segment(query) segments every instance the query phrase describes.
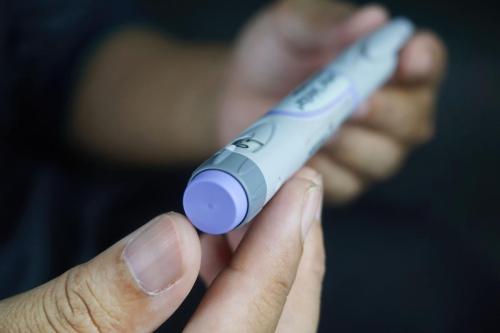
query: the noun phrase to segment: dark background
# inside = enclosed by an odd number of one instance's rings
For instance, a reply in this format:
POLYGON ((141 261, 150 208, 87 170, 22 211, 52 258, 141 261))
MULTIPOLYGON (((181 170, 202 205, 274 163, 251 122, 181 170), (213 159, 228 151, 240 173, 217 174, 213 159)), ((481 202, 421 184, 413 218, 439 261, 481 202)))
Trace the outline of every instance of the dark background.
MULTIPOLYGON (((499 16, 494 2, 482 1, 473 2, 418 0, 380 1, 395 15, 406 15, 422 27, 436 31, 445 42, 449 50, 449 71, 442 90, 437 117, 438 130, 435 139, 428 145, 416 151, 400 174, 388 182, 375 187, 354 204, 342 209, 327 208, 324 221, 328 261, 320 328, 321 332, 494 332, 500 331, 500 215, 498 208, 500 201, 500 177, 496 174, 500 169, 500 29, 499 16)), ((256 0, 239 1, 207 1, 199 0, 180 5, 162 1, 149 1, 153 5, 163 9, 158 12, 167 13, 166 26, 180 37, 199 39, 217 39, 230 40, 249 16, 268 2, 256 0)))
MULTIPOLYGON (((395 14, 408 16, 421 26, 436 31, 448 45, 450 61, 447 78, 443 86, 437 115, 438 131, 434 140, 414 153, 399 175, 389 181, 374 187, 355 203, 342 209, 325 207, 324 224, 328 261, 324 289, 320 332, 500 332, 500 214, 497 210, 500 203, 500 178, 496 175, 500 167, 500 75, 500 17, 493 1, 470 2, 460 1, 401 0, 381 2, 395 14)), ((96 164, 77 156, 46 156, 46 151, 22 148, 13 153, 4 154, 0 164, 1 187, 0 278, 0 299, 33 287, 92 257, 152 217, 167 210, 181 210, 180 198, 186 182, 195 165, 169 170, 125 170, 96 164), (15 191, 19 188, 30 189, 28 194, 15 191)), ((186 39, 231 41, 248 18, 269 1, 260 0, 192 0, 183 2, 170 0, 144 0, 169 32, 186 39)), ((198 283, 178 313, 160 331, 179 332, 205 290, 198 283)), ((60 43, 72 43, 71 35, 60 43)))

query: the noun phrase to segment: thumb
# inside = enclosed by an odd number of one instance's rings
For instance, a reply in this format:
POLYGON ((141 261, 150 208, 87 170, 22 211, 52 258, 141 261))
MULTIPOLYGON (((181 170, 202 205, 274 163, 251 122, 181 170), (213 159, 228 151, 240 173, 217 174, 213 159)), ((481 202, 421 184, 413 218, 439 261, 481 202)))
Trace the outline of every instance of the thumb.
POLYGON ((180 214, 170 213, 156 218, 132 234, 120 241, 92 260, 70 270, 59 277, 35 289, 0 302, 0 332, 52 331, 59 332, 151 332, 164 322, 178 308, 193 286, 199 270, 200 260, 200 246, 197 234, 188 221, 180 214))

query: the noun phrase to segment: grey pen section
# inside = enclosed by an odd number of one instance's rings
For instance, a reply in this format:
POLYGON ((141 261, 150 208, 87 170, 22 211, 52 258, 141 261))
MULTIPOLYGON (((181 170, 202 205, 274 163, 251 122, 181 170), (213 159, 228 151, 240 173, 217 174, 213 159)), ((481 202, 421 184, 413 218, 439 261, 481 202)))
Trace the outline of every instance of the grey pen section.
POLYGON ((243 187, 247 197, 248 203, 248 209, 244 219, 239 226, 244 225, 255 217, 260 211, 264 205, 267 193, 267 185, 263 174, 258 166, 250 159, 238 153, 222 149, 205 162, 198 168, 193 173, 191 180, 197 175, 206 170, 219 170, 227 173, 234 177, 243 187))

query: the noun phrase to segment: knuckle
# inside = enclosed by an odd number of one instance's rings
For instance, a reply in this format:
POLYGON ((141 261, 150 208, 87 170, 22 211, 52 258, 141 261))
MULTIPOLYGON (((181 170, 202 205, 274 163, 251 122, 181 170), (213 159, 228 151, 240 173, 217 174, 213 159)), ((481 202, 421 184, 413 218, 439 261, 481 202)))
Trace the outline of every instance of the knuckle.
MULTIPOLYGON (((0 303, 0 332, 12 332, 18 333, 26 331, 26 327, 32 327, 34 323, 29 320, 32 319, 27 316, 33 313, 34 306, 37 299, 33 298, 27 300, 23 302, 16 302, 15 299, 20 296, 14 296, 14 297, 2 300, 0 303)), ((44 323, 43 319, 40 323, 44 323)))
POLYGON ((292 279, 289 278, 283 275, 278 275, 273 277, 270 281, 270 285, 268 289, 270 291, 269 295, 271 296, 270 298, 279 304, 285 300, 291 288, 293 283, 292 279))
POLYGON ((275 318, 279 317, 293 282, 292 280, 287 278, 282 270, 282 263, 276 263, 273 268, 273 272, 269 275, 256 277, 248 272, 246 268, 240 265, 236 262, 230 262, 226 269, 239 280, 242 285, 249 285, 252 289, 255 284, 255 278, 266 282, 263 286, 259 284, 258 292, 254 294, 252 298, 248 300, 248 314, 247 318, 259 318, 258 321, 253 320, 246 323, 248 327, 252 327, 252 331, 260 332, 268 330, 268 322, 273 322, 275 318))
POLYGON ((264 314, 275 316, 280 312, 284 305, 287 297, 291 288, 292 282, 288 279, 282 276, 274 276, 269 279, 268 286, 264 288, 262 293, 259 299, 255 301, 255 305, 261 315, 264 314))
POLYGON ((294 264, 296 258, 302 256, 302 246, 299 254, 292 254, 288 252, 281 253, 275 257, 273 272, 270 276, 264 288, 264 302, 274 307, 275 306, 284 305, 287 296, 293 284, 295 274, 292 272, 294 264))
POLYGON ((67 331, 72 331, 81 333, 94 332, 113 332, 119 330, 120 323, 117 319, 117 315, 105 299, 103 295, 95 292, 84 265, 73 268, 58 278, 53 294, 56 314, 58 318, 56 320, 67 331))

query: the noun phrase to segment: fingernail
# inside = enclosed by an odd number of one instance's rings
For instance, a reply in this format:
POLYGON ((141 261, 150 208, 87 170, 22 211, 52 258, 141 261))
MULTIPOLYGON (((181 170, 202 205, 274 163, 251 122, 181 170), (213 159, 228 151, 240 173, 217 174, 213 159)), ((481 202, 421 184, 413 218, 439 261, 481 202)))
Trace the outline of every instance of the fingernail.
POLYGON ((150 295, 157 295, 166 290, 180 279, 183 272, 182 259, 178 237, 173 220, 166 214, 155 219, 126 246, 123 253, 124 259, 131 273, 141 290, 150 295))
POLYGON ((368 5, 363 7, 355 14, 357 21, 357 23, 361 24, 378 23, 387 20, 388 16, 387 10, 383 7, 379 5, 368 5))
POLYGON ((305 240, 308 233, 314 221, 317 220, 318 212, 321 208, 321 203, 323 194, 322 191, 322 186, 316 185, 312 185, 308 190, 305 195, 304 200, 302 211, 301 221, 302 235, 302 239, 305 240))

